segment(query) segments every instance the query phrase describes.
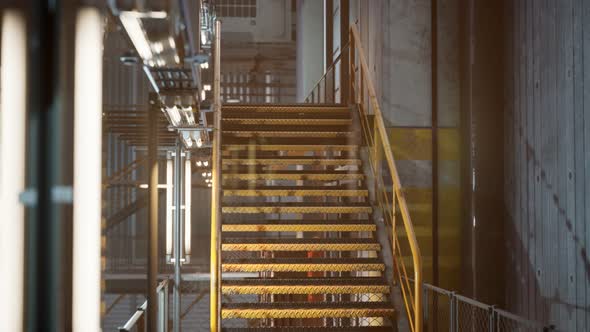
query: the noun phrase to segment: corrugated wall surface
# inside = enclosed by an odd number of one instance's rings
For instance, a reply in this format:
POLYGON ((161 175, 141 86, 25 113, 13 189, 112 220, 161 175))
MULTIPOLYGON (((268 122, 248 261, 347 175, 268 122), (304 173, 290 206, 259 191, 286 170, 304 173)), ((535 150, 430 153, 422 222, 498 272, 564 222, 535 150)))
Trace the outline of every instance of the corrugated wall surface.
POLYGON ((505 2, 506 18, 506 69, 505 158, 505 204, 507 211, 505 230, 508 257, 506 271, 506 298, 511 310, 535 319, 554 323, 560 331, 590 331, 590 263, 588 255, 590 240, 590 124, 590 85, 585 85, 590 79, 590 2, 585 0, 522 0, 505 2))

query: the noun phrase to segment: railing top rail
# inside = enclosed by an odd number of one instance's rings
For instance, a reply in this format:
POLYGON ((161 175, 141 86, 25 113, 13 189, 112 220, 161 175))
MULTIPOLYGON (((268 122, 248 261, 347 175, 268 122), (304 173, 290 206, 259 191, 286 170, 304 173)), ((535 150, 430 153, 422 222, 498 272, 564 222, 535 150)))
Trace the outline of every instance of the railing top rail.
MULTIPOLYGON (((389 140, 376 92, 367 60, 362 47, 359 32, 355 25, 351 25, 350 29, 352 46, 351 52, 357 51, 358 58, 360 65, 360 70, 366 79, 362 81, 366 84, 368 95, 368 99, 373 111, 374 119, 374 123, 381 139, 380 140, 393 184, 394 193, 398 201, 404 227, 409 244, 413 262, 415 285, 413 300, 414 320, 411 325, 413 331, 422 331, 422 322, 421 315, 417 314, 421 310, 422 304, 421 291, 422 293, 422 258, 407 204, 389 140)), ((354 61, 350 61, 350 65, 354 67, 354 61)))
POLYGON ((119 331, 131 331, 132 329, 138 322, 145 313, 148 304, 146 300, 137 310, 123 326, 118 328, 119 331))

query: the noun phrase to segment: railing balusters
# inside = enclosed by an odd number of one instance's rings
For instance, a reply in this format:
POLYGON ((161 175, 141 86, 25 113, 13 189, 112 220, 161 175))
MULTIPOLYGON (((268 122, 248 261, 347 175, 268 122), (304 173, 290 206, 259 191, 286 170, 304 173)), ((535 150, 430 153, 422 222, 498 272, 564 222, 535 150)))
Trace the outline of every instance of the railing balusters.
POLYGON ((220 197, 221 187, 221 120, 222 114, 220 87, 220 72, 221 22, 217 20, 215 24, 214 65, 214 84, 213 88, 214 98, 213 102, 214 114, 214 135, 212 151, 212 173, 211 210, 211 233, 210 274, 210 332, 219 332, 221 325, 221 266, 220 262, 221 246, 221 195, 220 197))

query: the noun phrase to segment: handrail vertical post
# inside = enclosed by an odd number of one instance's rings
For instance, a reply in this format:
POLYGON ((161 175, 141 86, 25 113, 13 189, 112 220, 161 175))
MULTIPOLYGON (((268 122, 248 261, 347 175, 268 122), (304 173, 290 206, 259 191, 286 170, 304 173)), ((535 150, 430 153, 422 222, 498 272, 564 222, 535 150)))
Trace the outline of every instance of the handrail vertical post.
POLYGON ((221 210, 220 206, 221 170, 221 114, 220 75, 221 22, 218 19, 215 23, 214 64, 214 82, 213 86, 214 98, 213 102, 214 112, 214 134, 212 152, 212 188, 211 201, 212 205, 211 214, 211 241, 210 264, 210 332, 216 332, 220 331, 221 319, 221 307, 220 303, 221 295, 221 277, 220 250, 221 210))

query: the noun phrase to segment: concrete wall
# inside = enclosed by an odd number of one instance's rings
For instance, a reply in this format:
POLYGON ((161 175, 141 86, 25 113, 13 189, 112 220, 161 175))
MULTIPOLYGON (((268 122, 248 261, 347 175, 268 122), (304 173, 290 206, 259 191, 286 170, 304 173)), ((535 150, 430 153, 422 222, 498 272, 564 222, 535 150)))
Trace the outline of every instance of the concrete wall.
POLYGON ((506 37, 506 103, 504 148, 505 152, 505 202, 507 217, 505 228, 509 258, 506 263, 507 282, 506 297, 513 310, 533 318, 554 323, 560 331, 590 331, 590 263, 589 259, 590 231, 590 121, 589 88, 585 85, 590 82, 590 2, 583 0, 559 1, 506 1, 507 26, 506 37))
POLYGON ((297 101, 302 102, 312 90, 315 85, 322 77, 324 70, 324 8, 323 1, 311 0, 298 0, 297 5, 297 57, 296 61, 297 83, 297 101))
MULTIPOLYGON (((350 22, 358 27, 385 120, 391 134, 390 138, 402 182, 405 187, 410 211, 424 258, 426 279, 433 283, 433 186, 432 103, 431 0, 364 1, 352 0, 350 4, 350 22)), ((436 148, 438 153, 438 232, 439 284, 443 287, 460 290, 461 210, 460 140, 459 21, 459 0, 438 2, 438 95, 438 144, 436 148)), ((340 2, 335 0, 334 7, 336 11, 340 2)))

